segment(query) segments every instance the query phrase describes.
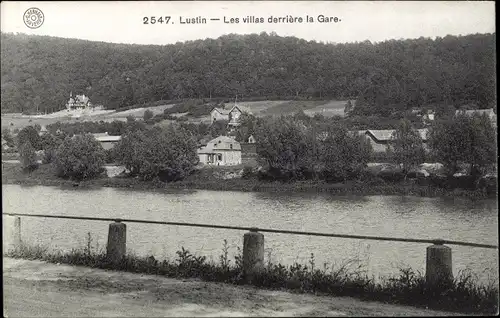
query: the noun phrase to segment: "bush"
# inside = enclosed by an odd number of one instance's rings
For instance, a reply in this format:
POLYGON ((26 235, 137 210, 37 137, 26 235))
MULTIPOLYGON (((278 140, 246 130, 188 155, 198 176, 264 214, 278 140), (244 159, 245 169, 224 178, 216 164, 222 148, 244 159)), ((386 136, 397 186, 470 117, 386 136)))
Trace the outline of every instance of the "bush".
POLYGON ((29 171, 35 170, 38 166, 38 164, 34 147, 29 142, 25 142, 19 146, 19 150, 21 163, 23 169, 29 171))
POLYGON ((56 170, 56 174, 61 177, 67 177, 78 180, 87 179, 95 177, 102 173, 103 169, 102 167, 105 161, 105 154, 104 150, 98 141, 90 134, 78 135, 71 138, 66 138, 57 149, 53 163, 56 170))
POLYGON ((245 166, 243 169, 242 176, 243 179, 249 179, 254 175, 253 172, 253 168, 249 166, 245 166))
POLYGON ((146 121, 152 118, 153 118, 154 115, 152 111, 148 109, 148 110, 145 111, 143 117, 144 121, 146 121))

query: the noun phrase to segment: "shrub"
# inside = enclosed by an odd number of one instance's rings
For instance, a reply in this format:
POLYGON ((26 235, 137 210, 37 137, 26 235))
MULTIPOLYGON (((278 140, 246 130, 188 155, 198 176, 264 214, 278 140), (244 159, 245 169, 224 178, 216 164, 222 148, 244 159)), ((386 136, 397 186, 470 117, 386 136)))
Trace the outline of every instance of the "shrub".
POLYGON ((252 177, 253 175, 253 171, 252 167, 248 166, 246 166, 243 168, 242 177, 244 179, 248 179, 252 177))
POLYGON ((90 134, 78 135, 71 138, 66 138, 57 149, 53 163, 56 170, 57 175, 61 177, 67 177, 78 180, 86 179, 95 177, 103 171, 102 167, 105 161, 105 154, 104 150, 98 141, 90 134))
POLYGON ((153 118, 154 115, 152 111, 148 109, 148 110, 145 111, 143 117, 144 121, 146 121, 152 118, 153 118))
POLYGON ((37 168, 38 164, 34 147, 29 142, 25 142, 19 146, 19 150, 21 163, 23 169, 26 170, 31 171, 37 168))

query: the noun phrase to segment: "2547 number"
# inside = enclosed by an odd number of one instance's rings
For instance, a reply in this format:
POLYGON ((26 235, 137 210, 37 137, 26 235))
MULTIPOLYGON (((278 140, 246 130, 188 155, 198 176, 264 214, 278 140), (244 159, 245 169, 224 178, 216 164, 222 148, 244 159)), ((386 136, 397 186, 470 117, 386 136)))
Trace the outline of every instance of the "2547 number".
POLYGON ((143 17, 143 24, 157 24, 155 23, 164 24, 162 23, 168 24, 171 18, 170 16, 164 16, 158 17, 153 16, 149 17, 143 17))

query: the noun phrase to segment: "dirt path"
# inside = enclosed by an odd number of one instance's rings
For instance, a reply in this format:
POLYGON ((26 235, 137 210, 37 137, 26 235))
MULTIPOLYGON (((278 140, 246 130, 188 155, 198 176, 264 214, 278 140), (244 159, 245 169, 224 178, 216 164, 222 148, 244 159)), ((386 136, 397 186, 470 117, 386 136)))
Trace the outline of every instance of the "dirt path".
POLYGON ((39 261, 33 261, 4 258, 4 317, 22 317, 45 316, 74 317, 78 316, 95 317, 128 316, 144 317, 193 316, 231 316, 235 317, 250 316, 417 316, 450 315, 450 313, 370 302, 365 302, 347 297, 327 297, 256 289, 256 288, 204 282, 195 280, 178 280, 155 276, 52 264, 39 261))

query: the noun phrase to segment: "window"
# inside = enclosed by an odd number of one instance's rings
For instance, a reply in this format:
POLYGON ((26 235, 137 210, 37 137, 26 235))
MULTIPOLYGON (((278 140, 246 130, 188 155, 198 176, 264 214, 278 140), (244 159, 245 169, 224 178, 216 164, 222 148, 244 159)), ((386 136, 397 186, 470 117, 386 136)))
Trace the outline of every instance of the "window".
POLYGON ((233 149, 233 144, 230 144, 230 149, 233 149))
POLYGON ((218 154, 218 160, 221 161, 222 161, 222 154, 218 154))

